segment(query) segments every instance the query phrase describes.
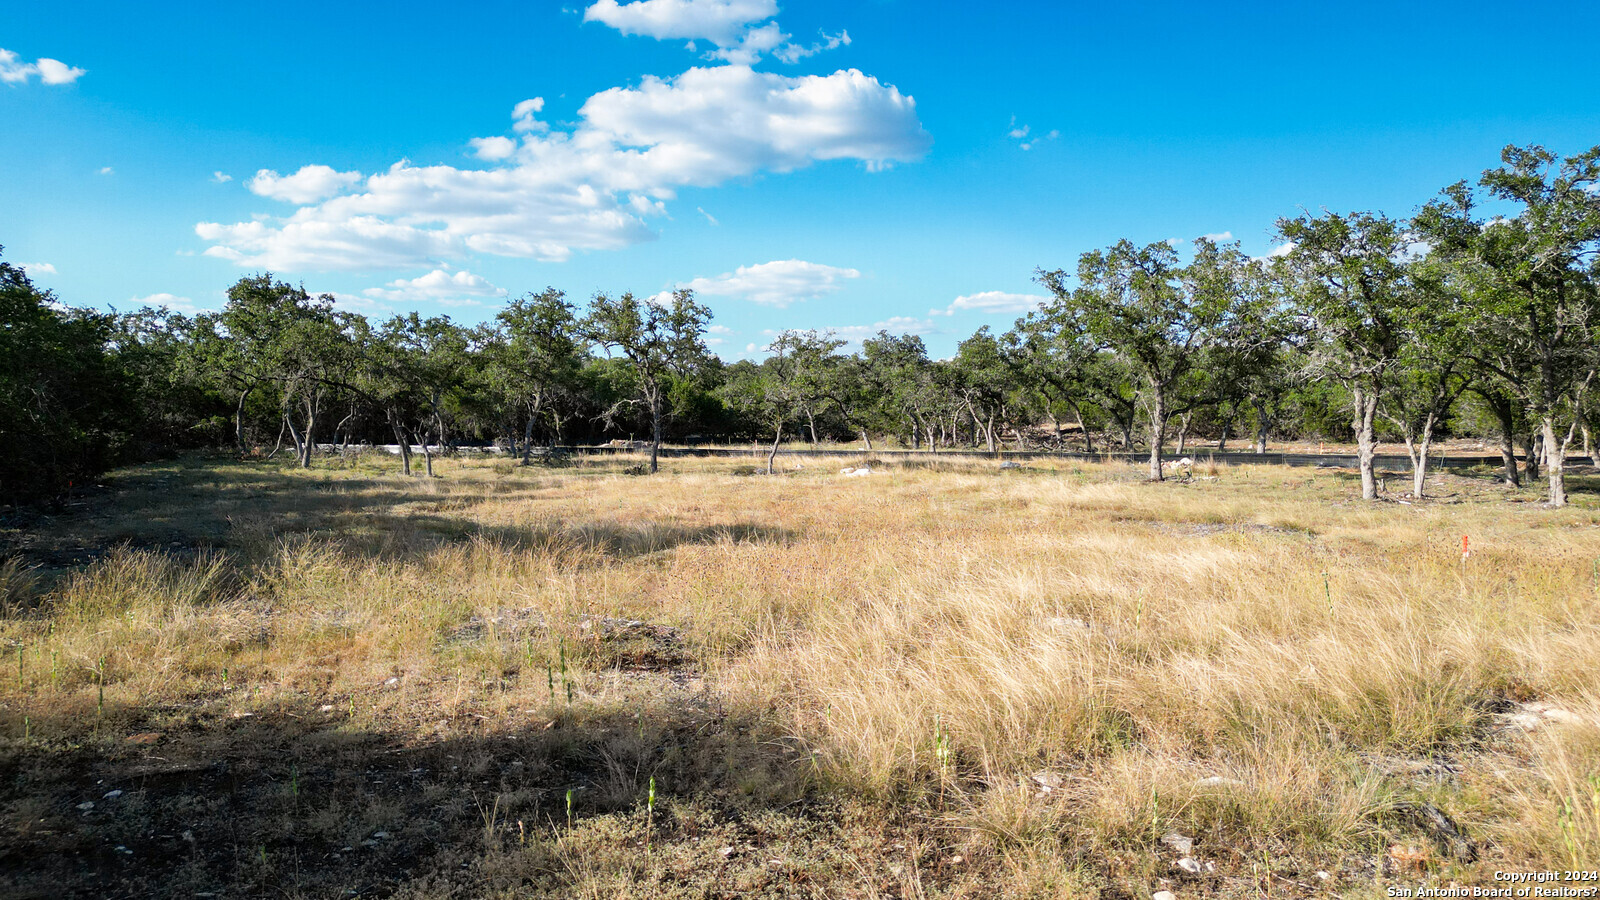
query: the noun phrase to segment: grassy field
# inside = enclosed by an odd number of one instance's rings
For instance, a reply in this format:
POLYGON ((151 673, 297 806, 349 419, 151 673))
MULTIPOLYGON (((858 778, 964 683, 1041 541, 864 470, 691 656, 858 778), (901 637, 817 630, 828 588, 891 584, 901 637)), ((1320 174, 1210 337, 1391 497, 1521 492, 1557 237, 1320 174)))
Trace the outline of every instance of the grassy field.
POLYGON ((1438 476, 1433 501, 1361 504, 1349 472, 1252 466, 1199 468, 1192 480, 1143 484, 1138 465, 881 464, 869 478, 840 478, 838 461, 786 458, 781 476, 756 476, 749 461, 667 460, 657 477, 628 477, 628 458, 580 460, 560 468, 445 459, 436 479, 401 478, 394 458, 364 456, 303 470, 200 458, 121 471, 53 513, 13 517, 0 535, 0 894, 9 897, 1063 897, 1382 897, 1387 885, 1493 884, 1493 872, 1600 868, 1600 513, 1594 476, 1574 477, 1575 506, 1554 512, 1482 472, 1438 476))

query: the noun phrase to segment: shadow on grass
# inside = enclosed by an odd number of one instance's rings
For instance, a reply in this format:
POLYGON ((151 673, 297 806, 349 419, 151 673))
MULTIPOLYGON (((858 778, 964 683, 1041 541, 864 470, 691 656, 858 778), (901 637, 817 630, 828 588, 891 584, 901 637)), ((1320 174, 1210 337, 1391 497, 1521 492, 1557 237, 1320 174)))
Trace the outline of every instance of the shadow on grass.
POLYGON ((0 529, 0 557, 12 556, 51 575, 80 568, 123 548, 190 557, 207 550, 226 550, 247 558, 260 555, 284 538, 313 535, 353 556, 391 560, 415 557, 452 542, 486 541, 497 548, 518 552, 585 551, 610 559, 630 559, 690 544, 788 542, 796 536, 792 532, 756 523, 683 524, 608 520, 543 522, 528 526, 487 525, 470 518, 472 508, 540 491, 539 476, 488 482, 461 482, 383 477, 346 477, 341 473, 305 473, 278 465, 209 460, 188 461, 119 472, 109 488, 99 488, 73 501, 59 514, 34 512, 12 517, 0 529))
POLYGON ((257 896, 387 896, 410 884, 422 896, 453 896, 458 888, 478 897, 486 886, 509 878, 537 896, 562 896, 573 872, 562 860, 563 837, 597 819, 622 836, 616 852, 644 853, 627 842, 643 839, 652 780, 655 786, 654 837, 712 855, 725 840, 764 841, 762 828, 747 821, 779 808, 798 821, 807 815, 808 773, 799 758, 748 716, 729 712, 703 696, 685 695, 668 702, 661 693, 624 711, 580 701, 501 714, 490 732, 470 711, 440 718, 437 737, 424 725, 395 730, 369 720, 362 697, 345 704, 287 704, 233 719, 226 696, 198 706, 108 709, 97 726, 47 716, 31 720, 26 741, 19 718, 7 713, 0 749, 0 894, 11 898, 257 896), (708 848, 685 834, 714 822, 722 832, 708 848))

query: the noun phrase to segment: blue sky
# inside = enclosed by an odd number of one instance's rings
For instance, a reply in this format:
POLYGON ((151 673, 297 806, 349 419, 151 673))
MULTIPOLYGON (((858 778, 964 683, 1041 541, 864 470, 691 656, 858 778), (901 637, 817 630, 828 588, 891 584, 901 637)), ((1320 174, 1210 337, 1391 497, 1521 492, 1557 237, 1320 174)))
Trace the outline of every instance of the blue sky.
POLYGON ((691 285, 715 312, 717 352, 732 359, 784 328, 832 328, 852 338, 884 329, 922 333, 937 356, 985 323, 1004 329, 1039 293, 1035 268, 1073 268, 1078 254, 1127 237, 1139 242, 1230 234, 1254 255, 1271 251, 1273 221, 1304 209, 1412 211, 1443 186, 1494 165, 1504 144, 1536 142, 1570 155, 1600 142, 1600 64, 1591 4, 1386 3, 1298 4, 819 2, 759 0, 601 0, 591 3, 363 4, 0 3, 0 240, 6 256, 69 304, 127 309, 150 299, 187 311, 215 307, 240 275, 268 270, 376 318, 412 308, 470 323, 492 317, 507 297, 555 285, 580 302, 597 290, 646 294, 691 285))

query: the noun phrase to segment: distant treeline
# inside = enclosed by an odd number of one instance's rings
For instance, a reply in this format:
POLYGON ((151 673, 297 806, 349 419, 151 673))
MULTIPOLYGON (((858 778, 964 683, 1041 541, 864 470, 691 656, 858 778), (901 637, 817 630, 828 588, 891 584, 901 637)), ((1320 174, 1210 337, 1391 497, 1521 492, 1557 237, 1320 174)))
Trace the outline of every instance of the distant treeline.
POLYGON ((156 308, 115 315, 61 306, 12 265, 0 264, 0 498, 12 502, 51 497, 121 461, 193 448, 282 449, 313 466, 317 443, 444 447, 494 441, 528 457, 538 446, 634 436, 648 441, 743 442, 893 440, 912 447, 1073 445, 1087 450, 1150 448, 1150 478, 1160 478, 1163 447, 1198 437, 1265 445, 1271 436, 1354 439, 1361 451, 1364 497, 1376 496, 1371 460, 1377 440, 1404 441, 1413 458, 1419 495, 1431 440, 1448 433, 1497 436, 1509 481, 1518 482, 1517 445, 1525 452, 1526 477, 1548 476, 1551 503, 1564 504, 1563 459, 1578 440, 1590 454, 1600 354, 1600 147, 1564 160, 1539 147, 1512 147, 1474 184, 1457 182, 1407 220, 1368 212, 1308 214, 1276 223, 1283 246, 1267 258, 1248 258, 1236 245, 1198 239, 1186 263, 1169 242, 1140 246, 1127 241, 1081 255, 1075 271, 1037 270, 1052 299, 1000 335, 981 327, 948 359, 930 359, 920 337, 881 332, 850 354, 831 332, 788 331, 773 340, 763 361, 723 362, 705 344, 712 313, 685 290, 662 299, 600 293, 580 308, 554 288, 515 299, 490 322, 471 327, 413 313, 375 322, 264 273, 232 285, 224 309, 191 317, 156 308))

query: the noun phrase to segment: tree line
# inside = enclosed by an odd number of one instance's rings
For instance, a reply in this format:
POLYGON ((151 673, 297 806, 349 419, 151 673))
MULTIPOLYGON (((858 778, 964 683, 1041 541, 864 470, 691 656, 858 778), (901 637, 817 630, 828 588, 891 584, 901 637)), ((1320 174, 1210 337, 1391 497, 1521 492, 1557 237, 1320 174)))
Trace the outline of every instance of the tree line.
POLYGON ((830 331, 787 331, 774 337, 762 361, 723 362, 706 345, 712 313, 685 289, 654 298, 597 293, 581 308, 554 287, 511 300, 491 321, 473 326, 412 312, 376 322, 265 273, 239 279, 221 311, 188 316, 160 309, 105 313, 63 306, 15 265, 0 266, 0 498, 9 503, 51 497, 121 461, 191 448, 231 446, 243 454, 292 451, 302 466, 313 466, 319 444, 399 443, 404 470, 432 471, 434 453, 494 441, 530 462, 541 446, 642 437, 654 472, 662 441, 765 443, 768 468, 784 439, 890 441, 935 451, 956 446, 1149 450, 1149 478, 1162 479, 1164 451, 1195 439, 1246 440, 1263 453, 1270 438, 1324 437, 1357 444, 1363 498, 1378 496, 1372 460, 1379 441, 1403 442, 1413 463, 1413 493, 1421 497, 1432 443, 1445 434, 1475 434, 1497 438, 1508 484, 1545 476, 1551 505, 1566 503, 1565 463, 1577 440, 1592 457, 1600 407, 1592 388, 1600 359, 1600 149, 1564 159, 1538 146, 1509 146, 1499 167, 1448 187, 1408 219, 1367 212, 1305 214, 1277 222, 1280 249, 1267 258, 1249 258, 1237 244, 1197 239, 1186 261, 1169 241, 1140 246, 1128 240, 1081 255, 1075 268, 1036 271, 1050 298, 1003 333, 980 327, 947 359, 933 359, 918 335, 881 332, 852 352, 830 331))

